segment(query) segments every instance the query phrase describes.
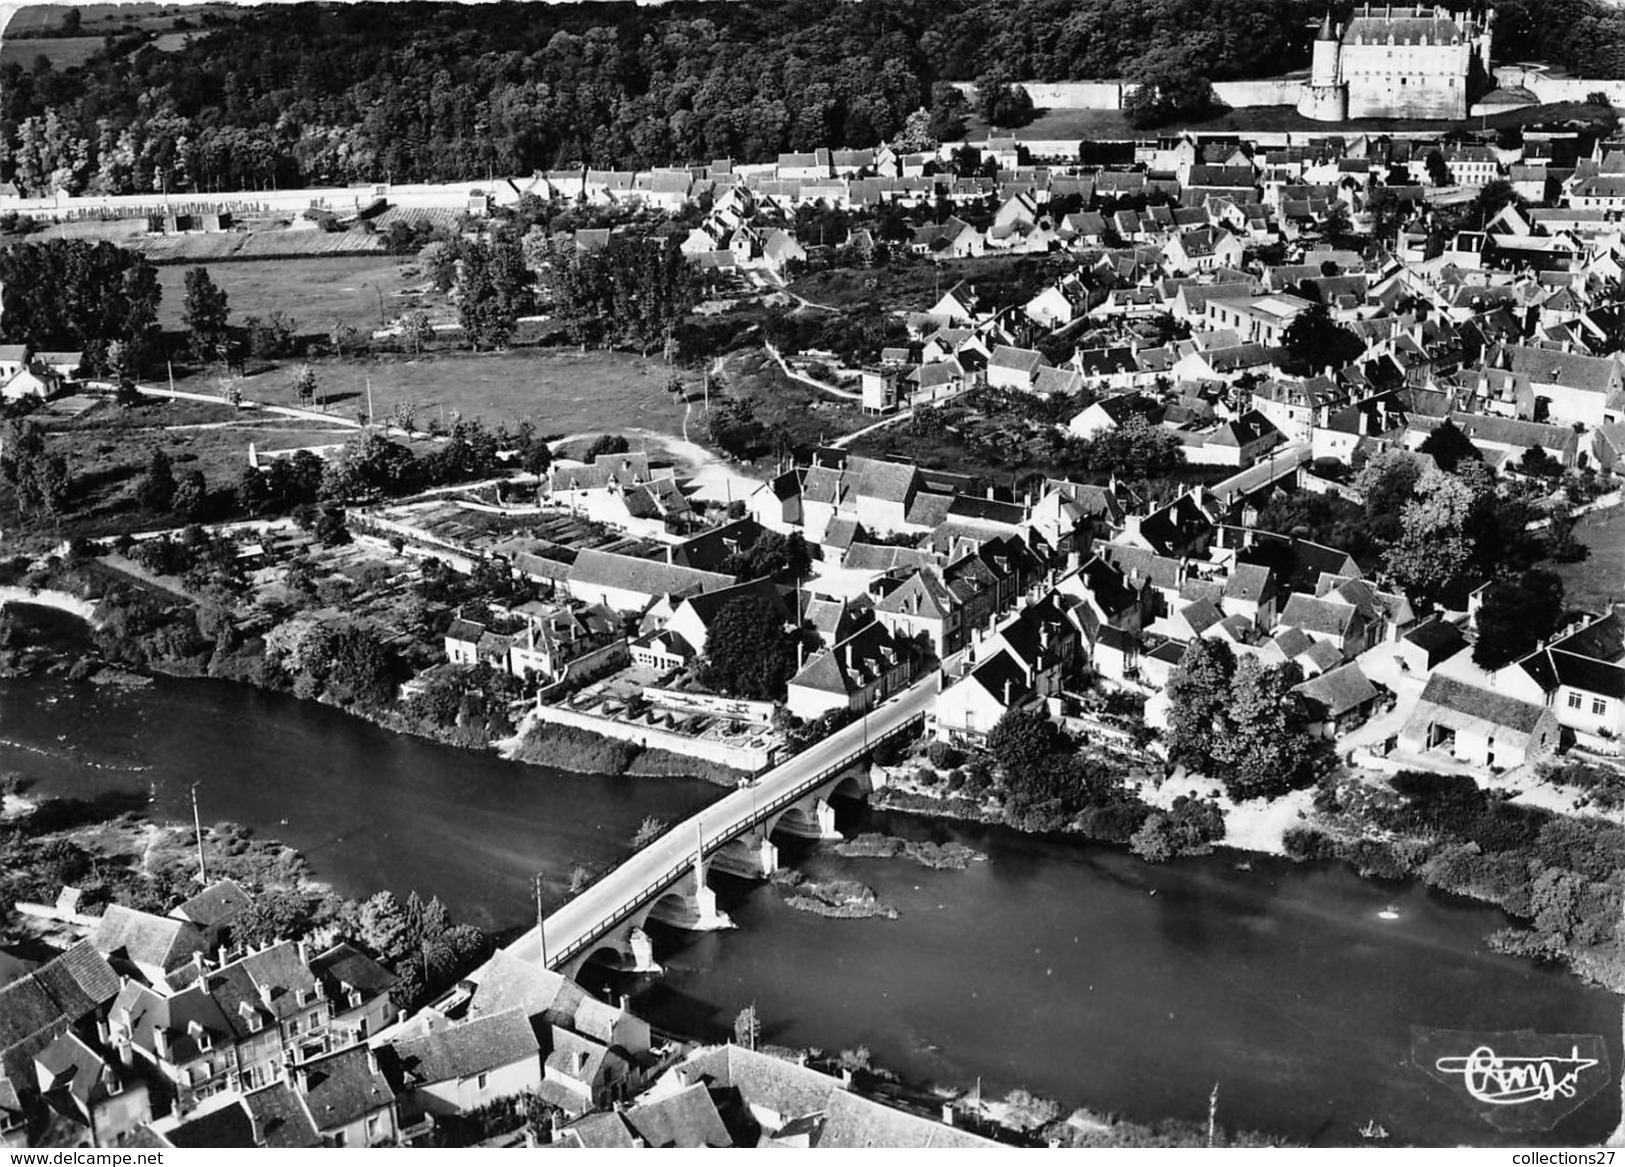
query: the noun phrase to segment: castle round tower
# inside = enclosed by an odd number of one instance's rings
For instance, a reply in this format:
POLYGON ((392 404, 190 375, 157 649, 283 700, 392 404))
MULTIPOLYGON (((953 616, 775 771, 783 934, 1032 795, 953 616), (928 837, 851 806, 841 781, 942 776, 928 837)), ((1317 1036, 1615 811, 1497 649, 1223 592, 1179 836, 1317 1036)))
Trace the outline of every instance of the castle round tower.
POLYGON ((1341 78, 1341 40, 1328 9, 1314 42, 1310 79, 1302 88, 1297 108, 1301 116, 1322 121, 1346 121, 1348 116, 1348 88, 1341 78))

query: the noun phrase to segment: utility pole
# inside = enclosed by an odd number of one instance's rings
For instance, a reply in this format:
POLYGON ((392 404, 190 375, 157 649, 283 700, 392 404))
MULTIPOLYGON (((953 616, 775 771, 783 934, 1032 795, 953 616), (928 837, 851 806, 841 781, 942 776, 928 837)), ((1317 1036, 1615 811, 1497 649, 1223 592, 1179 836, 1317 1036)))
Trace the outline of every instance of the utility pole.
POLYGON ((545 930, 545 918, 543 912, 543 877, 541 873, 537 873, 533 879, 533 884, 536 906, 537 930, 538 934, 541 965, 545 970, 548 966, 545 930))
POLYGON ((197 794, 197 784, 193 783, 190 788, 190 793, 194 818, 195 836, 198 853, 200 885, 204 887, 208 886, 199 808, 197 794))
POLYGON ((372 391, 370 380, 370 374, 366 378, 367 402, 367 414, 369 427, 374 424, 374 417, 372 391))
POLYGON ((1216 1127, 1216 1112, 1219 1089, 1219 1083, 1216 1081, 1210 1094, 1208 1116, 1207 1145, 1210 1149, 1215 1145, 1216 1127))

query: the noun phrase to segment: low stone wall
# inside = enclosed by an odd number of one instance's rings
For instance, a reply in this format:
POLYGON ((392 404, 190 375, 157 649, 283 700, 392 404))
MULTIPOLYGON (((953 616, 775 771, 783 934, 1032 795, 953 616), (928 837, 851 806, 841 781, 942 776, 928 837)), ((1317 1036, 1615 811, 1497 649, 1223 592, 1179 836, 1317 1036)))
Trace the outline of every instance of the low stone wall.
POLYGON ((532 713, 539 721, 569 726, 606 737, 702 760, 748 772, 756 772, 766 768, 772 763, 772 749, 764 746, 734 745, 707 739, 700 739, 652 726, 635 724, 594 715, 556 705, 539 705, 532 713))
POLYGON ((1217 99, 1230 108, 1241 108, 1284 105, 1295 106, 1299 98, 1304 81, 1302 77, 1282 77, 1259 80, 1223 82, 1214 83, 1213 88, 1217 99))
POLYGON ((1495 69, 1494 76, 1499 88, 1525 88, 1543 104, 1566 102, 1584 102, 1592 93, 1603 92, 1615 106, 1625 105, 1625 79, 1615 78, 1554 78, 1546 70, 1519 66, 1502 66, 1495 69))
MULTIPOLYGON (((1138 85, 1118 80, 1057 82, 1021 81, 1036 107, 1041 109, 1110 111, 1121 109, 1124 98, 1136 90, 1138 85)), ((1220 82, 1214 84, 1215 95, 1226 105, 1235 108, 1261 106, 1295 105, 1304 79, 1295 76, 1246 81, 1220 82)), ((969 82, 955 82, 956 87, 972 98, 975 85, 969 82)))

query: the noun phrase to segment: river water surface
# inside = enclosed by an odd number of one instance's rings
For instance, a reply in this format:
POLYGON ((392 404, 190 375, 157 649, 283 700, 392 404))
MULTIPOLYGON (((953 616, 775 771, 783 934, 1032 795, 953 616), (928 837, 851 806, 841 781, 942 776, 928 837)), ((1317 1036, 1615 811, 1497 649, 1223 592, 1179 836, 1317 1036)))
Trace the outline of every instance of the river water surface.
MULTIPOLYGON (((702 936, 657 934, 665 977, 635 984, 637 1007, 660 1026, 705 1037, 726 1033, 737 1010, 755 1003, 768 1041, 833 1051, 862 1044, 911 1084, 968 1086, 979 1077, 989 1098, 1016 1087, 1143 1121, 1205 1118, 1209 1090, 1218 1082, 1220 1122, 1319 1144, 1358 1143, 1357 1127, 1373 1117, 1403 1144, 1596 1143, 1620 1121, 1621 1001, 1565 974, 1487 952, 1481 938, 1506 922, 1500 912, 1415 886, 1362 881, 1343 868, 1225 855, 1149 867, 1123 851, 842 806, 840 826, 972 846, 990 857, 965 871, 930 871, 903 860, 849 859, 786 841, 782 854, 812 874, 862 879, 900 913, 898 920, 831 920, 790 910, 775 888, 718 878, 719 896, 740 929, 702 936), (1462 1091, 1436 1082, 1409 1063, 1412 1027, 1603 1035, 1610 1055, 1610 1085, 1550 1132, 1502 1135, 1475 1114, 1462 1091)), ((109 789, 150 791, 155 818, 189 818, 188 787, 197 782, 205 821, 234 820, 299 848, 338 891, 360 897, 384 888, 440 895, 457 918, 499 929, 533 920, 530 880, 539 870, 557 895, 572 864, 617 862, 644 815, 677 822, 720 795, 718 788, 692 781, 574 776, 394 735, 328 708, 223 682, 159 679, 151 688, 126 691, 37 678, 0 681, 0 769, 33 778, 35 793, 81 796, 109 789)))

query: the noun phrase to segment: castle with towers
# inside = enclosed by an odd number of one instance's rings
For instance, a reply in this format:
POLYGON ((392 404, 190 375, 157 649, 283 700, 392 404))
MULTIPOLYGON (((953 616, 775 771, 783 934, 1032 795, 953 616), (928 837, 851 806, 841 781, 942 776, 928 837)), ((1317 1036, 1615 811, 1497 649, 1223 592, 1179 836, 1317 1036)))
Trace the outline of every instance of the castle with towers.
POLYGON ((1304 117, 1331 122, 1365 118, 1407 118, 1453 120, 1464 119, 1477 91, 1488 87, 1493 11, 1487 9, 1481 14, 1425 5, 1410 7, 1364 3, 1356 8, 1346 27, 1336 28, 1328 11, 1314 42, 1310 79, 1303 86, 1297 108, 1304 117))

